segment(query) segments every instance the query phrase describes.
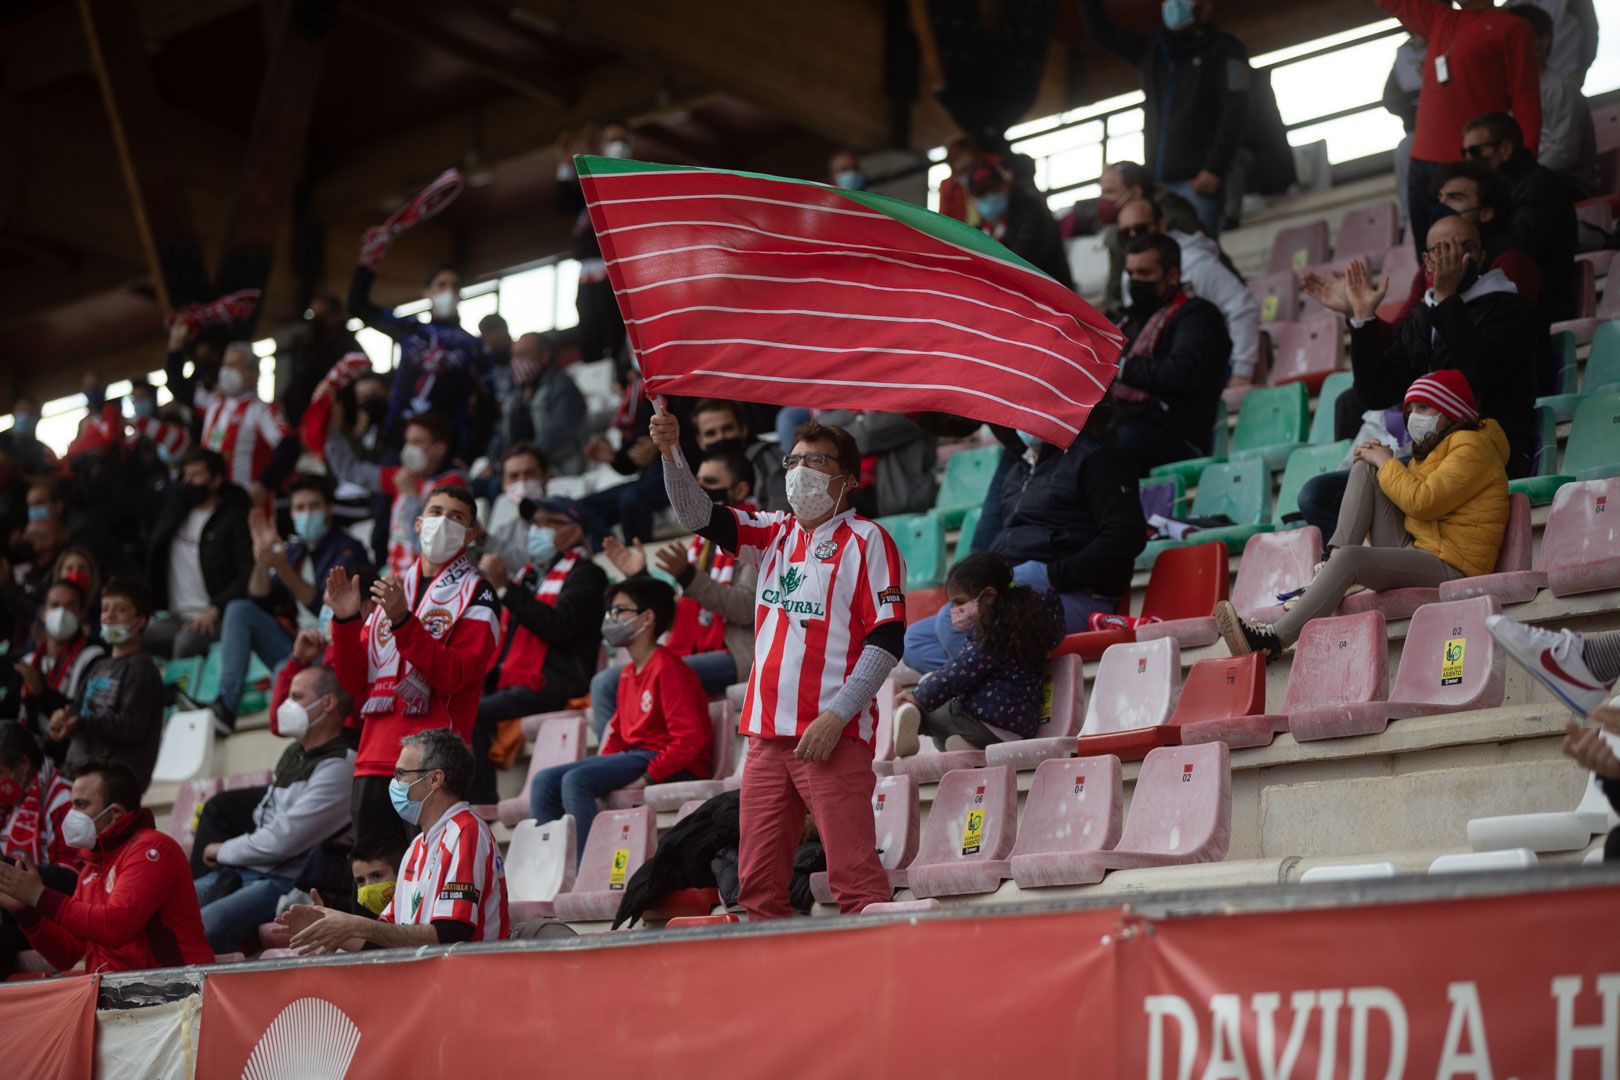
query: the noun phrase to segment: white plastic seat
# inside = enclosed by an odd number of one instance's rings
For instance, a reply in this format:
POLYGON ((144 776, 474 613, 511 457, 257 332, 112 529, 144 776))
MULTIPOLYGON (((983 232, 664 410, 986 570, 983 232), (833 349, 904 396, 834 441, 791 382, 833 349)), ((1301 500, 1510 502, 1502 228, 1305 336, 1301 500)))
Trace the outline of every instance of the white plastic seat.
POLYGON ((1431 863, 1428 871, 1430 875, 1492 871, 1506 871, 1530 869, 1538 865, 1538 858, 1535 852, 1527 848, 1516 848, 1484 852, 1453 853, 1440 856, 1431 863))
POLYGON ((1009 765, 1020 770, 1036 767, 1045 760, 1072 756, 1075 752, 1075 738, 1080 729, 1085 707, 1083 659, 1077 655, 1064 655, 1051 658, 1046 665, 1046 686, 1040 720, 1035 735, 1025 739, 1014 738, 986 747, 985 762, 989 765, 1009 765))
POLYGON ((1121 761, 1110 755, 1043 761, 1037 769, 1026 801, 1010 862, 1012 875, 1021 888, 1074 884, 1071 873, 1081 854, 1114 848, 1121 835, 1124 802, 1121 761))
MULTIPOLYGON (((500 801, 496 808, 498 820, 510 828, 529 817, 531 810, 531 788, 536 774, 547 768, 580 760, 585 756, 586 720, 584 713, 573 710, 539 715, 533 736, 534 745, 525 782, 517 795, 500 801)), ((529 718, 524 718, 524 726, 529 727, 529 718)))
POLYGON ((709 703, 711 738, 710 780, 676 781, 633 789, 621 789, 610 793, 606 801, 608 808, 619 809, 645 804, 657 810, 673 810, 693 797, 710 797, 723 791, 732 769, 735 724, 729 702, 723 699, 709 703), (692 784, 704 784, 704 788, 692 789, 692 784), (659 793, 654 801, 654 792, 659 793))
POLYGON ((1316 866, 1304 871, 1298 880, 1302 883, 1336 882, 1392 878, 1398 876, 1398 868, 1394 862, 1375 862, 1369 863, 1316 866))
POLYGON ((553 916, 556 895, 573 887, 575 879, 576 830, 573 815, 565 815, 555 821, 542 824, 531 819, 521 821, 514 827, 505 858, 505 870, 510 921, 514 924, 553 916))
MULTIPOLYGON (((1595 835, 1601 835, 1620 825, 1620 820, 1599 784, 1595 774, 1590 774, 1581 801, 1574 811, 1528 813, 1473 819, 1466 824, 1469 846, 1476 852, 1483 852, 1521 848, 1539 852, 1575 851, 1584 849, 1595 835)), ((1603 731, 1600 735, 1616 753, 1620 753, 1620 738, 1603 731)))
POLYGON ((179 844, 184 852, 190 855, 194 840, 194 826, 199 806, 222 789, 222 782, 216 777, 189 780, 181 783, 176 793, 165 832, 179 844))
POLYGON ((859 913, 865 915, 901 914, 941 910, 943 906, 937 899, 927 898, 902 901, 880 902, 869 905, 859 913))
POLYGON ((1139 758, 1155 745, 1172 741, 1166 729, 1181 689, 1180 643, 1175 638, 1160 638, 1110 646, 1101 657, 1087 705, 1086 719, 1077 742, 1077 752, 1083 755, 1116 753, 1123 757, 1139 758))
POLYGON ((152 774, 152 782, 180 782, 207 775, 211 770, 215 733, 212 709, 178 711, 171 716, 165 725, 157 759, 152 774))
POLYGON ((565 921, 606 921, 614 918, 628 880, 654 852, 657 838, 656 814, 649 806, 599 812, 593 823, 577 869, 574 887, 555 896, 555 915, 565 921))
POLYGON ((1016 773, 1008 766, 953 770, 940 781, 925 826, 919 850, 908 875, 908 887, 918 897, 994 892, 1010 873, 1009 860, 1017 830, 1017 802, 1016 773))

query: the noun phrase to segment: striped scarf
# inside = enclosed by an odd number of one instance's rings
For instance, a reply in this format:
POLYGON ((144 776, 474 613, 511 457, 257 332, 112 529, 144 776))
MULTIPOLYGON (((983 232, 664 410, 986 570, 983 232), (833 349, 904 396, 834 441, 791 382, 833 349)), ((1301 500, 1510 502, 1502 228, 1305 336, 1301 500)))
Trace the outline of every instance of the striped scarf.
MULTIPOLYGON (((690 597, 683 596, 678 601, 676 614, 665 645, 678 656, 725 650, 725 620, 690 597)), ((735 556, 701 537, 694 537, 688 547, 687 558, 697 573, 706 573, 717 585, 729 585, 733 580, 737 561, 735 556)), ((753 507, 740 508, 751 512, 753 507)))
MULTIPOLYGON (((366 715, 388 713, 394 709, 396 697, 403 701, 407 717, 426 714, 431 692, 424 678, 400 656, 392 625, 380 605, 373 609, 366 628, 368 698, 361 711, 366 715)), ((484 581, 465 551, 440 571, 421 596, 417 596, 420 575, 413 571, 401 577, 407 605, 434 640, 445 640, 484 581)))
MULTIPOLYGON (((510 641, 501 664, 497 688, 525 687, 537 691, 544 690, 545 680, 543 669, 549 650, 549 644, 521 625, 515 625, 510 609, 502 612, 502 631, 510 641)), ((511 589, 532 590, 536 600, 548 606, 554 606, 570 573, 579 562, 590 559, 589 550, 581 546, 560 555, 541 578, 541 569, 531 562, 525 565, 510 585, 511 589), (533 587, 539 577, 538 589, 533 587)))
POLYGON ((1185 289, 1178 286, 1175 293, 1147 319, 1142 329, 1128 348, 1127 355, 1131 357, 1151 357, 1156 349, 1160 336, 1168 322, 1182 305, 1190 298, 1185 289))

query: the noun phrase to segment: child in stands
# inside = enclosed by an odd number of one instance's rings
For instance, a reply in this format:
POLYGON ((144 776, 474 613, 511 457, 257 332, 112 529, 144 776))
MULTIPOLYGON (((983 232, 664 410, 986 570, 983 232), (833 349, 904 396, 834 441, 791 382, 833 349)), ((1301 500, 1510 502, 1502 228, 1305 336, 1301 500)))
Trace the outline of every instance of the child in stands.
POLYGON ((992 727, 1026 738, 1034 734, 1040 720, 1047 654, 1063 640, 1064 614, 1056 592, 1016 585, 1009 561, 993 552, 969 555, 951 569, 945 587, 953 628, 970 636, 960 653, 938 670, 924 677, 913 690, 900 693, 894 718, 896 755, 904 757, 918 753, 920 733, 931 736, 940 750, 981 749, 1002 739, 992 727))
POLYGON ((1389 448, 1373 441, 1355 447, 1353 465, 1337 526, 1315 578, 1280 621, 1269 627, 1240 618, 1229 600, 1217 604, 1216 621, 1233 656, 1263 650, 1274 660, 1295 642, 1307 621, 1333 612, 1353 585, 1375 590, 1438 586, 1446 581, 1493 572, 1508 519, 1507 438, 1496 421, 1479 419, 1472 390, 1461 372, 1445 368, 1415 380, 1405 394, 1406 426, 1414 444, 1411 464, 1399 462, 1389 448))
POLYGON ((357 911, 366 911, 377 917, 386 909, 393 896, 398 870, 404 856, 405 844, 397 834, 391 832, 362 837, 352 845, 350 859, 356 897, 357 911))

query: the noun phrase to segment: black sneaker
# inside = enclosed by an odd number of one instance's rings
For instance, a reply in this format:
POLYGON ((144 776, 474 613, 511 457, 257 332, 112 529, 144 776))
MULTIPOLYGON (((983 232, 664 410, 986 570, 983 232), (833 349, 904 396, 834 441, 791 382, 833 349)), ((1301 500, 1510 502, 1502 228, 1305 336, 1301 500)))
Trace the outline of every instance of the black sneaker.
POLYGON ((213 722, 216 733, 222 737, 227 737, 234 734, 237 719, 235 712, 218 699, 206 707, 213 713, 213 722))
POLYGON ((1215 610, 1215 616, 1220 633, 1232 656, 1240 656, 1262 651, 1266 656, 1268 664, 1281 658, 1283 648, 1274 630, 1269 626, 1254 623, 1240 617, 1231 603, 1224 600, 1218 603, 1215 610))

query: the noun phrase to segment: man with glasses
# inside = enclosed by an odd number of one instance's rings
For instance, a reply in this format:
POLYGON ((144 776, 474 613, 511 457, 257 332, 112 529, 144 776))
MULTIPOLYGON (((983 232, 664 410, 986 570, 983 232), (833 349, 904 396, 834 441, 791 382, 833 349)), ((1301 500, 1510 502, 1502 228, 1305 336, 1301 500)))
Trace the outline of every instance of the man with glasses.
MULTIPOLYGON (((1485 265, 1489 268, 1501 269, 1516 286, 1520 294, 1534 307, 1538 304, 1543 278, 1542 268, 1526 253, 1515 248, 1509 228, 1513 213, 1511 187, 1506 179, 1480 162, 1464 160, 1446 165, 1438 175, 1438 199, 1445 210, 1468 219, 1477 227, 1485 252, 1485 265)), ((1414 304, 1421 299, 1423 286, 1416 286, 1409 301, 1414 304)))
POLYGON ((830 885, 842 912, 850 915, 892 896, 887 876, 878 859, 870 801, 876 780, 871 769, 877 719, 875 696, 903 652, 906 567, 891 536, 849 509, 862 464, 855 440, 847 432, 812 421, 799 428, 785 458, 787 497, 793 512, 747 512, 714 504, 679 453, 680 423, 661 407, 650 422, 650 434, 661 455, 668 496, 681 524, 758 568, 755 659, 739 725, 749 740, 740 804, 739 900, 752 920, 790 917, 789 885, 806 809, 813 816, 826 854, 830 885))

